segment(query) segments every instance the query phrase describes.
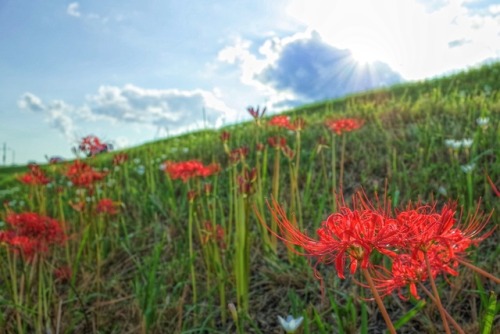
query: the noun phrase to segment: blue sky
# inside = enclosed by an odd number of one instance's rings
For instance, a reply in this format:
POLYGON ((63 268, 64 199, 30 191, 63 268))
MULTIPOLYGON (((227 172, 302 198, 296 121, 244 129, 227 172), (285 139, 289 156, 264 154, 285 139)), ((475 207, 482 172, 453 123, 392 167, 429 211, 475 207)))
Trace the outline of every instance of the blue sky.
POLYGON ((70 1, 0 0, 0 144, 7 143, 7 164, 12 163, 13 153, 18 164, 31 160, 44 161, 44 155, 71 157, 71 148, 82 137, 92 133, 119 148, 203 127, 203 109, 207 117, 207 126, 214 127, 249 119, 246 109, 248 105, 267 105, 272 112, 279 112, 283 108, 403 81, 424 79, 466 68, 500 57, 500 5, 499 1, 469 0, 354 0, 346 1, 324 0, 243 0, 239 1, 101 0, 70 1))

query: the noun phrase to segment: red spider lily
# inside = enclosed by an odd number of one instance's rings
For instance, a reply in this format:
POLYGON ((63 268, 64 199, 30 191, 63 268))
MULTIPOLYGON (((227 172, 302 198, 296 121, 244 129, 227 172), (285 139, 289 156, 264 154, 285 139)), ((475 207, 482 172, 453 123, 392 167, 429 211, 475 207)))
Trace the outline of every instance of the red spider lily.
POLYGON ((217 243, 217 244, 221 250, 225 250, 227 246, 224 240, 225 238, 225 233, 224 228, 220 225, 216 224, 214 228, 214 226, 210 221, 206 221, 204 224, 205 229, 204 229, 202 238, 201 240, 203 244, 205 244, 210 241, 217 243))
POLYGON ((461 226, 457 226, 455 204, 447 204, 439 213, 434 206, 419 206, 415 209, 410 207, 397 215, 398 225, 405 230, 405 243, 399 246, 399 255, 394 259, 391 271, 381 267, 374 273, 377 289, 384 294, 388 294, 397 289, 400 298, 406 299, 401 293, 402 288, 409 285, 411 295, 418 299, 416 283, 422 283, 429 278, 426 259, 429 263, 432 279, 441 274, 458 276, 457 266, 465 256, 467 250, 471 245, 476 244, 488 237, 494 230, 487 232, 480 236, 479 235, 489 221, 489 217, 485 217, 477 212, 472 217, 468 217, 467 222, 461 226))
POLYGON ((255 185, 257 178, 257 170, 254 168, 250 169, 246 168, 243 171, 242 175, 238 176, 238 180, 239 190, 241 194, 252 195, 255 191, 255 185))
POLYGON ((99 172, 95 171, 92 167, 85 163, 78 160, 76 160, 73 164, 69 165, 67 170, 66 175, 75 186, 79 186, 88 188, 92 188, 94 183, 102 180, 108 174, 104 172, 99 172))
POLYGON ((213 189, 213 185, 210 183, 205 183, 203 186, 204 192, 206 196, 208 196, 212 193, 213 189))
POLYGON ((248 155, 249 151, 248 147, 240 147, 242 148, 233 149, 229 154, 229 159, 231 163, 235 164, 245 160, 245 159, 248 155))
POLYGON ((268 144, 272 147, 278 150, 284 148, 286 145, 286 138, 278 136, 268 137, 268 144))
POLYGON ((457 258, 463 254, 472 244, 477 244, 489 236, 494 231, 492 230, 480 236, 479 235, 489 221, 489 217, 484 217, 476 211, 475 215, 469 218, 463 226, 457 226, 456 211, 456 204, 446 204, 439 213, 436 209, 436 205, 428 206, 421 206, 414 209, 410 207, 397 215, 398 223, 407 228, 407 241, 405 245, 406 250, 415 258, 423 261, 425 253, 429 253, 439 247, 439 257, 442 259, 446 258, 451 259, 457 258))
POLYGON ((124 153, 119 153, 115 155, 114 154, 113 161, 114 162, 112 162, 114 166, 118 166, 124 164, 129 158, 128 154, 124 153))
POLYGON ((44 253, 48 251, 49 246, 56 244, 61 244, 66 238, 60 224, 57 220, 31 212, 23 213, 9 213, 5 220, 10 229, 1 232, 0 240, 7 243, 15 249, 20 250, 26 257, 30 258, 36 253, 44 253))
POLYGON ((339 277, 343 279, 346 259, 350 259, 350 273, 354 274, 360 261, 362 268, 368 268, 371 252, 376 251, 392 258, 397 256, 394 250, 401 246, 404 241, 404 232, 399 227, 396 220, 387 218, 384 214, 374 209, 361 194, 357 194, 359 201, 354 201, 354 209, 351 209, 341 202, 339 212, 331 215, 323 222, 317 232, 319 240, 315 240, 303 233, 287 219, 283 209, 273 200, 271 209, 273 218, 278 224, 281 234, 280 238, 289 244, 299 246, 304 249, 307 255, 317 259, 317 261, 327 264, 334 263, 339 277))
POLYGON ((198 195, 196 191, 194 190, 190 190, 189 192, 188 190, 187 197, 189 202, 193 202, 197 196, 198 195))
POLYGON ((79 212, 83 212, 86 206, 86 203, 84 201, 80 201, 74 202, 70 201, 69 204, 75 211, 79 212))
POLYGON ((288 116, 284 115, 277 115, 279 116, 274 116, 269 122, 268 124, 271 126, 274 126, 283 128, 291 130, 295 130, 295 127, 291 124, 288 116))
POLYGON ((265 145, 259 142, 257 143, 256 144, 256 148, 257 152, 260 152, 264 151, 265 147, 265 145))
POLYGON ((117 215, 120 204, 119 202, 116 202, 111 199, 107 198, 103 198, 97 203, 96 210, 97 214, 98 213, 110 215, 117 215))
POLYGON ((107 152, 111 149, 111 145, 102 142, 98 137, 91 135, 88 136, 83 138, 82 139, 79 145, 79 150, 83 152, 88 156, 94 156, 100 153, 107 152))
POLYGON ((374 267, 373 274, 376 288, 382 296, 390 295, 393 291, 397 291, 399 297, 403 300, 408 300, 408 298, 403 294, 402 289, 409 286, 410 294, 416 299, 420 299, 418 293, 416 283, 427 281, 427 270, 424 263, 416 260, 406 254, 401 254, 394 259, 391 270, 390 271, 383 267, 378 266, 374 267))
POLYGON ((351 118, 344 118, 346 119, 334 120, 330 120, 325 122, 325 123, 330 129, 338 135, 340 135, 344 133, 345 132, 350 132, 356 130, 360 128, 364 125, 364 120, 362 120, 351 118))
POLYGON ((284 154, 288 159, 292 160, 295 155, 295 153, 288 145, 284 147, 283 146, 282 150, 284 154))
POLYGON ((261 112, 260 110, 260 107, 258 105, 256 109, 252 108, 251 106, 247 108, 247 110, 252 117, 257 121, 258 121, 258 119, 263 117, 266 111, 266 107, 263 108, 261 112))
POLYGON ((178 162, 179 163, 169 162, 165 163, 165 172, 173 179, 180 179, 184 182, 187 182, 190 178, 199 177, 207 177, 216 173, 220 171, 220 165, 214 163, 206 166, 198 160, 188 160, 190 161, 178 162))
POLYGON ((220 138, 223 143, 227 143, 225 142, 229 141, 230 137, 230 133, 226 131, 223 131, 222 133, 221 131, 220 138))
POLYGON ((294 131, 300 131, 304 129, 306 124, 305 120, 304 119, 299 117, 294 121, 292 122, 292 126, 294 131))
POLYGON ((29 185, 45 185, 49 183, 50 179, 46 177, 46 176, 38 165, 34 164, 32 164, 28 166, 30 170, 30 171, 18 177, 18 180, 23 183, 29 185))

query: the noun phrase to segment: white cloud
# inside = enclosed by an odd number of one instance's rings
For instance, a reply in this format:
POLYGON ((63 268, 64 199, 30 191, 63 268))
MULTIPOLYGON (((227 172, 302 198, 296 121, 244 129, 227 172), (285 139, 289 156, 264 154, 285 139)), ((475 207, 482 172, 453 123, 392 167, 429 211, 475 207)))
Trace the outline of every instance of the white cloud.
MULTIPOLYGON (((362 57, 366 56, 386 62, 395 70, 408 79, 419 79, 433 76, 479 63, 485 59, 500 56, 500 20, 494 16, 470 9, 466 1, 460 0, 440 1, 438 6, 429 11, 429 7, 421 1, 413 0, 352 0, 348 1, 332 0, 327 1, 317 0, 293 0, 287 10, 288 14, 313 29, 317 30, 326 42, 336 47, 349 49, 362 57), (471 41, 458 46, 449 48, 456 45, 452 41, 471 41)), ((495 12, 497 8, 493 6, 489 12, 495 12)))
POLYGON ((275 110, 287 108, 299 104, 343 95, 395 83, 401 80, 400 76, 386 65, 379 62, 375 62, 368 65, 358 63, 353 57, 349 50, 336 48, 324 42, 320 36, 315 31, 307 31, 282 38, 274 37, 267 39, 259 46, 252 48, 251 42, 238 39, 233 46, 228 46, 219 52, 218 60, 229 65, 235 65, 240 69, 240 81, 256 88, 267 97, 267 106, 275 110))
POLYGON ((157 89, 146 89, 132 85, 126 85, 122 88, 113 86, 101 86, 96 94, 87 98, 92 115, 102 116, 114 121, 145 124, 168 128, 170 133, 178 133, 184 131, 189 127, 203 127, 206 119, 207 125, 213 126, 222 119, 234 119, 235 111, 226 106, 224 102, 217 97, 215 93, 202 90, 183 91, 174 89, 165 90, 157 89))
MULTIPOLYGON (((115 123, 121 123, 134 124, 150 130, 152 128, 171 134, 176 134, 190 130, 219 126, 228 121, 235 121, 237 112, 230 108, 213 92, 202 90, 183 91, 174 89, 167 90, 155 89, 147 89, 132 85, 127 85, 123 87, 107 86, 101 86, 96 94, 87 96, 86 101, 82 106, 76 107, 60 100, 55 100, 45 105, 39 97, 31 93, 26 93, 21 96, 18 102, 18 108, 38 113, 44 113, 49 124, 54 128, 60 131, 69 141, 74 142, 80 136, 76 135, 79 130, 75 124, 107 121, 115 123)), ((122 136, 116 139, 118 145, 125 145, 122 136)))
POLYGON ((70 3, 67 8, 67 14, 71 16, 78 17, 82 16, 79 10, 79 3, 77 2, 72 2, 74 3, 70 3))
POLYGON ((46 106, 38 96, 28 92, 22 95, 18 102, 18 105, 20 109, 36 113, 44 113, 49 124, 63 134, 67 140, 72 141, 76 140, 74 120, 72 116, 76 113, 73 107, 65 103, 64 101, 56 100, 47 105, 46 106))

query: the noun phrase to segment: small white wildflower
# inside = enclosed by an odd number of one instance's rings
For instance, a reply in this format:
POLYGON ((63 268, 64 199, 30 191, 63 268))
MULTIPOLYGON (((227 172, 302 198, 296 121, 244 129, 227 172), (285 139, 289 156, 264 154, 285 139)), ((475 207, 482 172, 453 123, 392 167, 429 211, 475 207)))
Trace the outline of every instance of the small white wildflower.
POLYGON ((22 207, 26 205, 24 204, 26 204, 24 200, 20 200, 19 202, 19 206, 22 207))
POLYGON ((120 170, 120 166, 115 166, 114 169, 115 172, 118 172, 120 170))
POLYGON ((66 185, 67 183, 67 187, 72 187, 73 185, 74 184, 70 181, 67 181, 66 185))
POLYGON ((462 145, 462 141, 460 141, 452 139, 448 139, 446 140, 445 141, 445 145, 450 148, 455 149, 455 150, 460 148, 462 145))
POLYGON ((463 165, 461 167, 462 171, 467 174, 473 171, 475 167, 475 164, 473 163, 469 163, 471 164, 463 165))
POLYGON ((303 320, 303 318, 301 315, 300 317, 296 319, 292 316, 288 315, 286 319, 286 320, 279 316, 278 317, 279 322, 282 327, 285 331, 287 333, 295 333, 297 329, 301 324, 303 320))
POLYGON ((142 161, 138 158, 136 158, 132 161, 136 164, 138 164, 142 161))
POLYGON ((164 162, 159 165, 159 170, 164 171, 166 167, 166 163, 164 162))
POLYGON ((145 173, 145 169, 144 165, 140 165, 136 168, 136 172, 140 175, 143 175, 145 173))
POLYGON ((447 191, 445 187, 443 186, 439 186, 438 191, 438 193, 444 196, 447 196, 447 191))
POLYGON ((461 145, 465 148, 470 148, 472 146, 473 142, 473 140, 469 138, 465 138, 461 140, 461 145))
POLYGON ((185 147, 181 150, 185 153, 189 152, 189 148, 185 147))
POLYGON ((487 126, 489 122, 489 118, 487 117, 480 117, 476 119, 476 121, 477 125, 483 127, 487 126))

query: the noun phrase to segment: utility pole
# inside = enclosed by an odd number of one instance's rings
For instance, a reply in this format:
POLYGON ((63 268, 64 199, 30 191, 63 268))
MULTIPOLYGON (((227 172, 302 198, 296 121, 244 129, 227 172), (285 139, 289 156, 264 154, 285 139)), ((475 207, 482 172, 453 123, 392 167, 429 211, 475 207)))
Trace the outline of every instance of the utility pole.
POLYGON ((203 114, 204 130, 208 129, 207 128, 207 124, 206 111, 204 106, 202 109, 203 114))

